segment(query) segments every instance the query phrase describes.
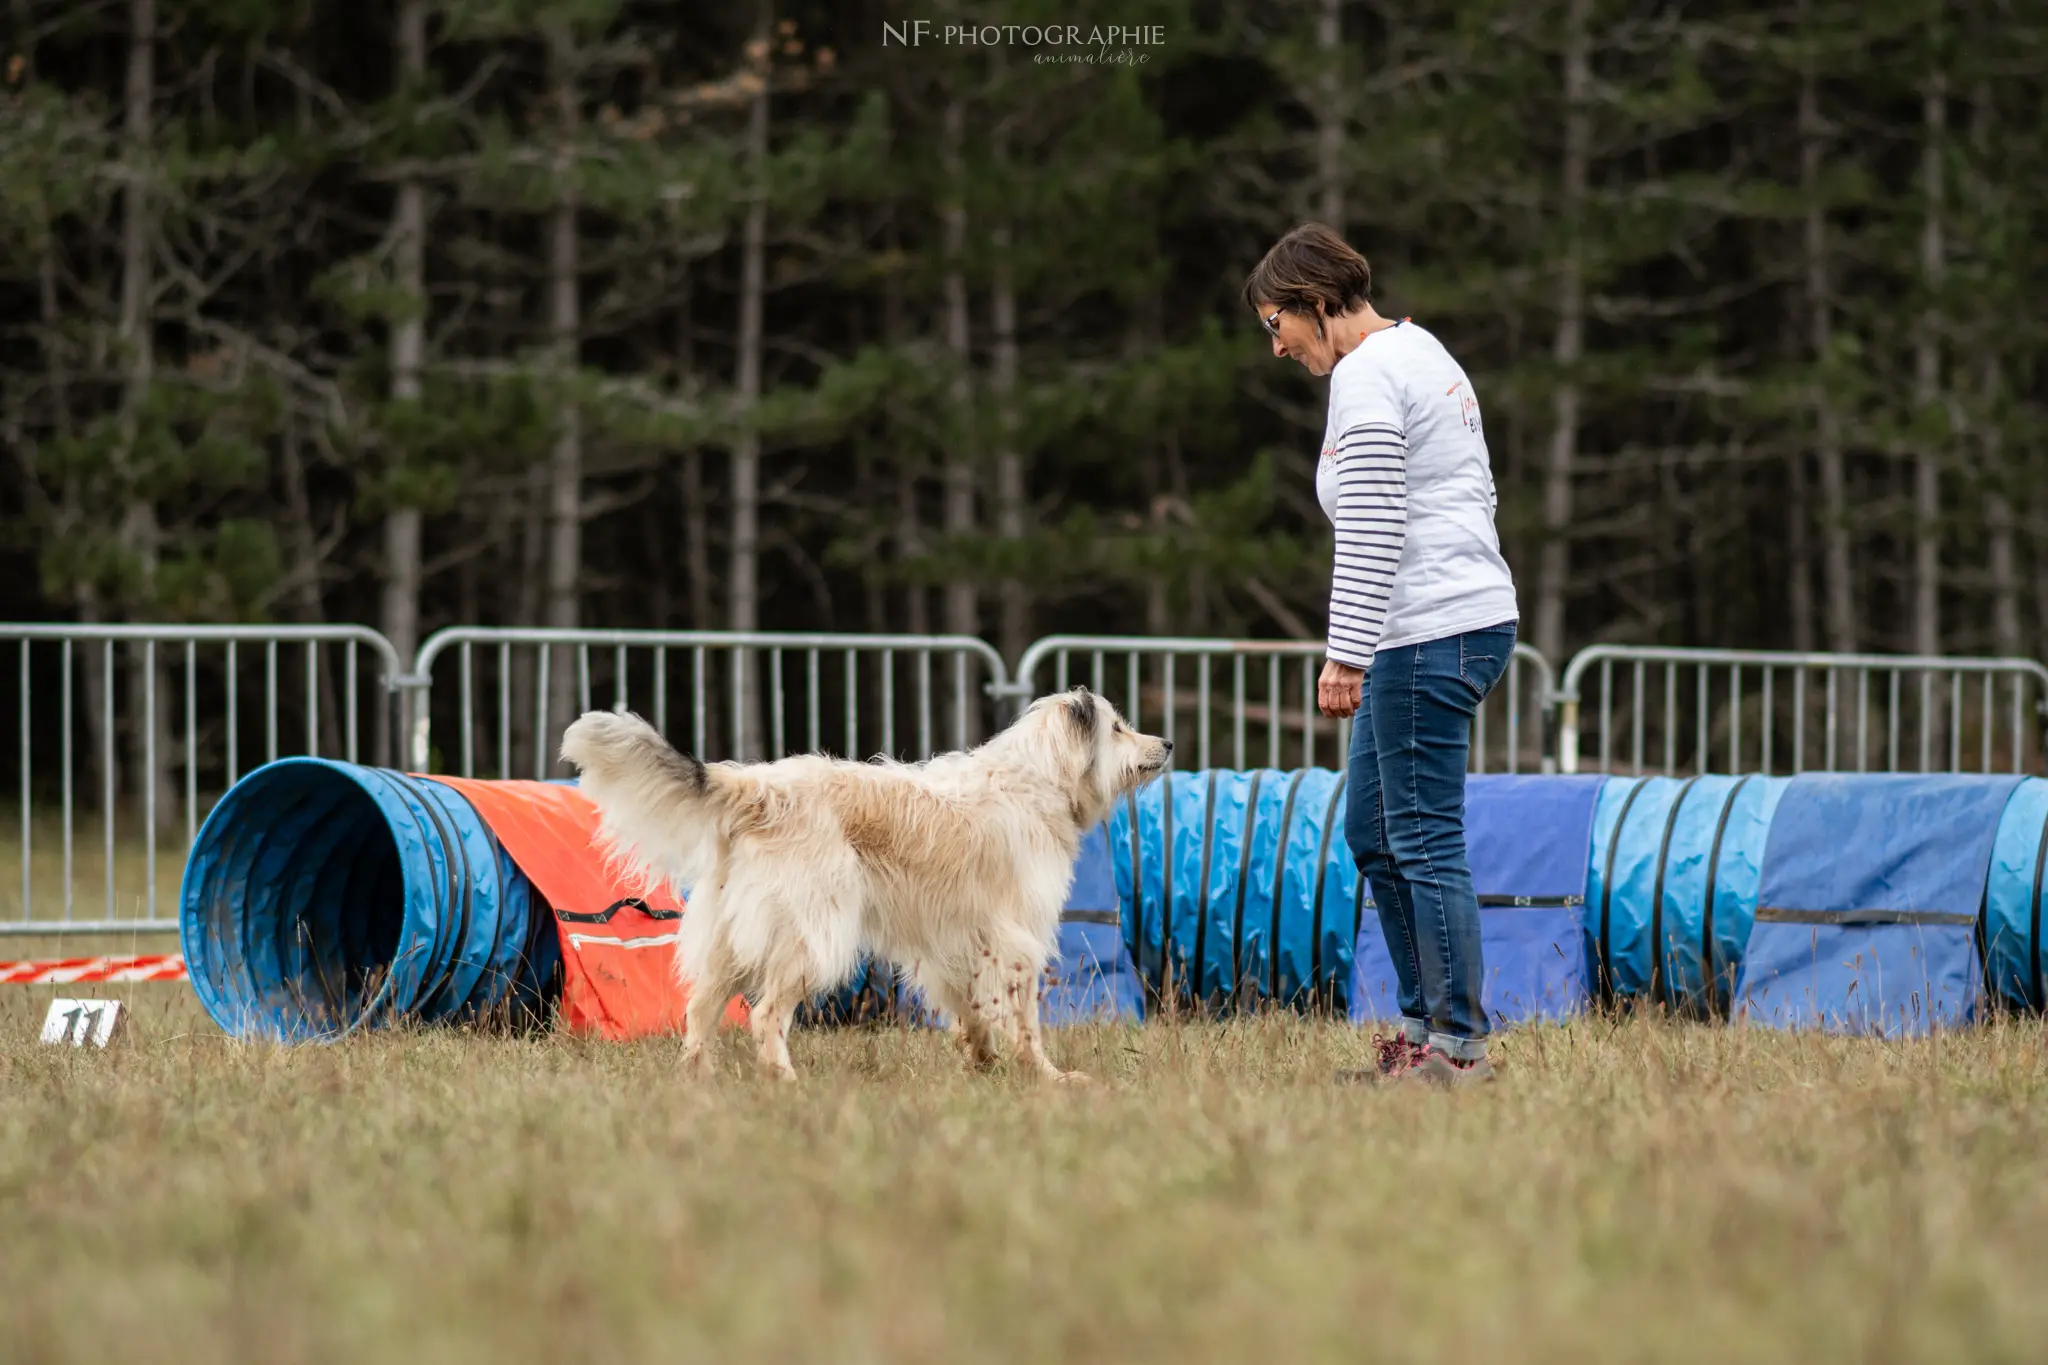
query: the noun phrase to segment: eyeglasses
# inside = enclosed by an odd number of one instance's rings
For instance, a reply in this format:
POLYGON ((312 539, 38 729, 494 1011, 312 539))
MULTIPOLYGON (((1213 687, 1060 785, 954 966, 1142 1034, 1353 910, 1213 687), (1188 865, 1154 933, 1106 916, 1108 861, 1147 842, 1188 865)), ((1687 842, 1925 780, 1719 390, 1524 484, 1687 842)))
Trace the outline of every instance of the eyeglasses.
POLYGON ((1279 335, 1278 322, 1285 309, 1277 308, 1270 316, 1263 317, 1259 320, 1272 338, 1277 339, 1279 335))

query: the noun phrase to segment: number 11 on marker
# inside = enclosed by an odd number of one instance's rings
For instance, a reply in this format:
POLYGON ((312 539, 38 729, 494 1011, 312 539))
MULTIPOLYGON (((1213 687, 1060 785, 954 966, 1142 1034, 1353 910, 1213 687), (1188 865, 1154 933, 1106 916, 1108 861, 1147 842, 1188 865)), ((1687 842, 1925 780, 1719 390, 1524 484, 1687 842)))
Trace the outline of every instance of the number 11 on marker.
POLYGON ((60 999, 52 1001, 40 1035, 40 1042, 78 1047, 89 1045, 105 1047, 112 1038, 120 1021, 121 1003, 117 1001, 60 999))

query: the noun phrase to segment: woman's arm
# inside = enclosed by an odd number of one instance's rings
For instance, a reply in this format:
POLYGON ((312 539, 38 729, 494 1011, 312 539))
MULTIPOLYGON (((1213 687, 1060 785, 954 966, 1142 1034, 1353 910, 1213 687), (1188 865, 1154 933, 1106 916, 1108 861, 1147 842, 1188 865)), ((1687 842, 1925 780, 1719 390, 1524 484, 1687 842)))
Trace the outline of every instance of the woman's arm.
POLYGON ((1361 669, 1369 667, 1384 627, 1395 573, 1401 558, 1406 532, 1406 439, 1398 423, 1371 419, 1348 428, 1339 439, 1335 456, 1339 484, 1335 522, 1335 555, 1329 613, 1328 658, 1361 669))

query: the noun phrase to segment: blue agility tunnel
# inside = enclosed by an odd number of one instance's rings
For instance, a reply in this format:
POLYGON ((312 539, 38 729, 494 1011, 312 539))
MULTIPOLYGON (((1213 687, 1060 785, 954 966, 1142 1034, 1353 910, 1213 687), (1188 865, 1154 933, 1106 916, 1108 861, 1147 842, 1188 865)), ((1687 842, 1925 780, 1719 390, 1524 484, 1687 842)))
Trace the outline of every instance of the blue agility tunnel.
POLYGON ((1987 989, 1994 1004, 2007 1009, 2038 1011, 2048 1009, 2048 991, 2044 991, 2044 968, 2048 968, 2048 945, 2043 942, 2043 871, 2048 868, 2048 781, 2029 777, 2013 790, 2002 814, 1994 844, 1987 885, 1983 945, 1987 989))
POLYGON ((199 831, 184 873, 180 902, 180 941, 195 992, 211 1017, 230 1035, 296 1041, 329 1038, 402 1018, 431 1022, 468 1019, 505 1006, 538 1007, 560 948, 545 905, 470 804, 448 786, 392 771, 312 758, 292 758, 250 772, 220 800, 199 831))
MULTIPOLYGON (((1467 829, 1486 954, 1486 1007, 1501 1022, 1563 1017, 1583 1008, 1649 1004, 1695 1017, 1894 1035, 1968 1024, 1990 1008, 2044 1009, 2043 893, 2048 866, 2048 780, 1987 775, 1808 775, 1689 777, 1474 776, 1468 784, 1467 829)), ((207 1012, 233 1035, 325 1039, 398 1020, 459 1021, 505 1010, 543 1015, 562 964, 553 912, 477 811, 453 786, 400 773, 305 757, 252 771, 211 811, 194 844, 180 900, 181 938, 193 986, 207 1012)), ((1393 976, 1376 914, 1344 838, 1344 782, 1331 770, 1175 772, 1135 793, 1083 841, 1043 1010, 1049 1024, 1138 1017, 1156 1000, 1223 1010, 1272 1005, 1345 1011, 1356 1020, 1394 1016, 1393 976)), ((810 1019, 918 1015, 917 1002, 884 972, 864 973, 805 1012, 810 1019)))
POLYGON ((1329 770, 1170 772, 1126 799, 1109 821, 1108 836, 1127 951, 1149 1000, 1245 1006, 1264 999, 1297 1006, 1313 999, 1339 1009, 1347 1004, 1361 906, 1359 878, 1343 836, 1344 788, 1340 775, 1329 770))
POLYGON ((1725 1018, 1753 921, 1765 847, 1773 815, 1790 778, 1706 776, 1690 778, 1612 778, 1602 788, 1594 821, 1593 852, 1587 873, 1586 953, 1595 999, 1605 1005, 1644 999, 1692 1016, 1725 1018))
MULTIPOLYGON (((2043 1009, 2042 882, 2048 870, 2048 781, 2019 777, 1806 774, 1795 777, 1708 775, 1694 777, 1474 776, 1467 783, 1467 841, 1481 912, 1487 1010, 1500 1023, 1561 1017, 1586 1007, 1656 1006, 1690 1017, 1897 1034, 1968 1023, 1989 1005, 2043 1009)), ((1344 789, 1334 771, 1180 772, 1133 795, 1110 821, 1110 844, 1129 955, 1148 996, 1234 1009, 1265 1003, 1336 1006, 1359 1020, 1395 1017, 1393 973, 1368 888, 1362 887, 1344 839, 1344 789)))

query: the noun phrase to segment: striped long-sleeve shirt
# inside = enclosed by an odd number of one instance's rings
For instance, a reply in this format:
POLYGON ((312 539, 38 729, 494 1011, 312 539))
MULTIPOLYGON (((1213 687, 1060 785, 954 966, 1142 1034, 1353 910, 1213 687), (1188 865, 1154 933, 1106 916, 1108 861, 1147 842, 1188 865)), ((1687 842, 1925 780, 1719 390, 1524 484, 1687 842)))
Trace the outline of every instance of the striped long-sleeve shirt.
POLYGON ((1500 552, 1494 521, 1496 498, 1477 400, 1468 377, 1433 335, 1405 320, 1364 337, 1332 370, 1329 417, 1317 477, 1317 494, 1335 530, 1327 645, 1329 659, 1368 668, 1378 650, 1424 642, 1518 619, 1514 580, 1500 552))
POLYGON ((1330 658, 1362 668, 1369 666, 1385 627, 1407 533, 1407 442, 1398 425, 1385 421, 1361 423, 1340 434, 1330 460, 1335 484, 1335 552, 1329 608, 1327 653, 1330 658))

